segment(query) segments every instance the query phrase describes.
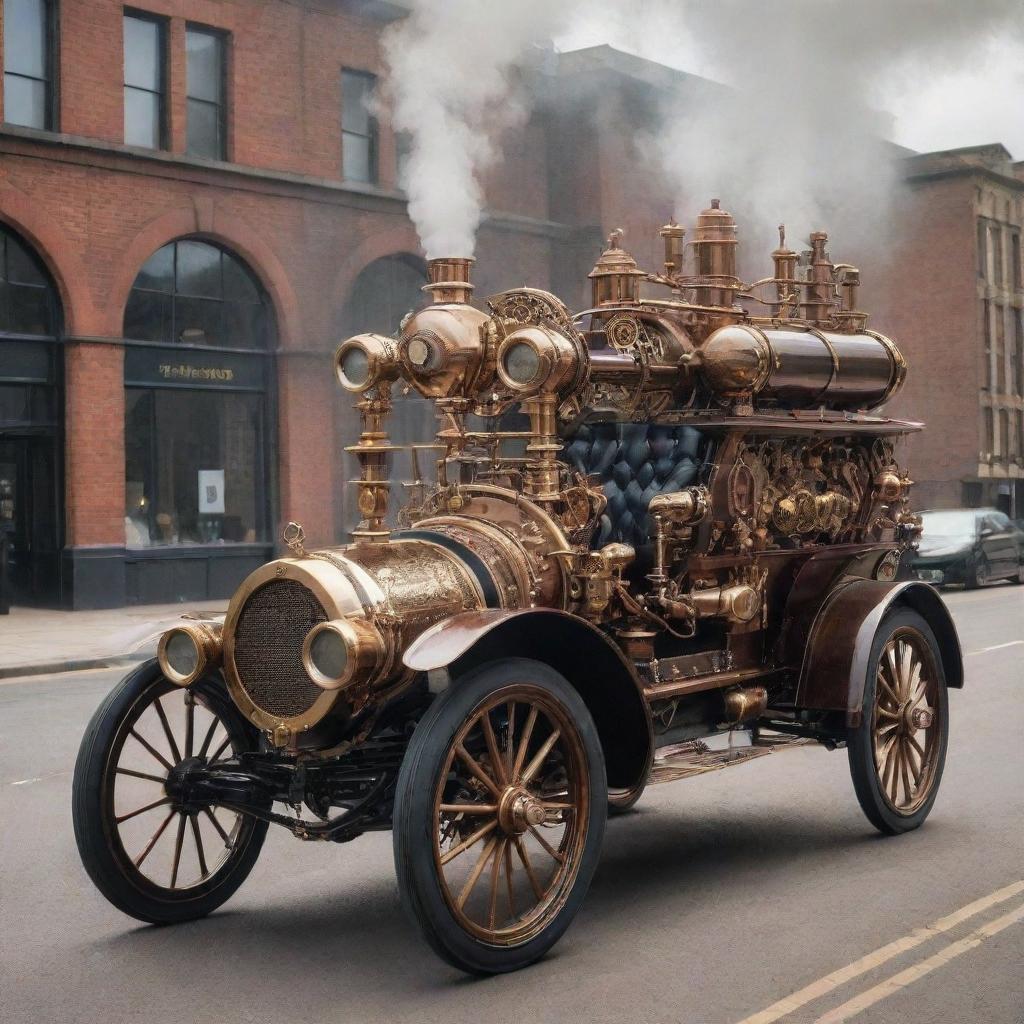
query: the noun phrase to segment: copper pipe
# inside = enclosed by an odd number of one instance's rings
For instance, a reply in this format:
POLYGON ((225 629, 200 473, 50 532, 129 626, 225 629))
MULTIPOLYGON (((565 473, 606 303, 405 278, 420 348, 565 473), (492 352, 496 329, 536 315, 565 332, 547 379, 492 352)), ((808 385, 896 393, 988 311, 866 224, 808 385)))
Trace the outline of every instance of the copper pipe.
POLYGON ((471 258, 437 258, 428 261, 428 284, 421 289, 432 294, 434 304, 465 304, 469 302, 473 286, 470 282, 470 273, 472 265, 475 261, 471 258))

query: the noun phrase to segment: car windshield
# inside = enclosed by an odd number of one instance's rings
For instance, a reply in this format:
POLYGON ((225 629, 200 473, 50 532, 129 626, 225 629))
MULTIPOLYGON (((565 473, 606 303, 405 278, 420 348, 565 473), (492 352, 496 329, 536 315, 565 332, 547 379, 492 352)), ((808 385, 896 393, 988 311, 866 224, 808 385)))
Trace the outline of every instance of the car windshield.
POLYGON ((973 537, 975 533, 975 523, 980 514, 975 510, 953 510, 949 511, 926 512, 922 514, 923 534, 927 537, 973 537))

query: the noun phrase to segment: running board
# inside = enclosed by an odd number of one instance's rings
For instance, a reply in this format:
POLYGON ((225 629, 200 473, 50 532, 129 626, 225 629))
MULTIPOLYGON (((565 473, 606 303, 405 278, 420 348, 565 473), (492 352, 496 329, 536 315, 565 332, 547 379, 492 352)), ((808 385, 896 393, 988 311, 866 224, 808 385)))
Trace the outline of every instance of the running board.
POLYGON ((656 753, 648 781, 649 785, 674 781, 744 763, 776 751, 805 745, 813 741, 805 738, 774 735, 770 738, 762 737, 752 744, 712 749, 705 740, 697 739, 659 749, 656 753))

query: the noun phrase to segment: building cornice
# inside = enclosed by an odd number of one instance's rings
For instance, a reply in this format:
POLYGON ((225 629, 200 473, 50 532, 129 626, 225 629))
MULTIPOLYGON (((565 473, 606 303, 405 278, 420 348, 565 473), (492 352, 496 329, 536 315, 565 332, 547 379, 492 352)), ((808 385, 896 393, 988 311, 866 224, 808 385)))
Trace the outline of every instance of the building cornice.
MULTIPOLYGON (((0 126, 0 154, 102 169, 112 173, 131 174, 204 186, 312 201, 408 218, 408 201, 405 191, 384 186, 345 181, 201 158, 165 151, 142 149, 80 136, 5 125, 0 126)), ((505 232, 534 235, 558 241, 569 239, 573 229, 564 223, 497 210, 486 210, 481 227, 505 232)))

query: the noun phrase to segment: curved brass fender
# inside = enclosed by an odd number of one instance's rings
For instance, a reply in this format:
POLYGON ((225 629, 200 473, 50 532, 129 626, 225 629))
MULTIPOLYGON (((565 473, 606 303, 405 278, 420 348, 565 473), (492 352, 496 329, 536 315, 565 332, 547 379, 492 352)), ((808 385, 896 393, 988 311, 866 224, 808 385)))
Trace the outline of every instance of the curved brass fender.
POLYGON ((406 650, 402 660, 409 670, 429 673, 456 665, 459 673, 484 662, 512 657, 532 658, 546 663, 564 676, 580 694, 593 717, 604 752, 608 782, 611 788, 631 789, 647 780, 653 754, 653 733, 649 707, 633 669, 620 650, 602 632, 582 618, 558 609, 537 608, 517 610, 487 609, 459 614, 427 628, 406 650))
POLYGON ((838 583, 823 602, 812 624, 801 667, 796 703, 799 708, 845 711, 847 724, 854 727, 859 724, 871 649, 875 634, 886 612, 896 605, 910 606, 928 622, 938 643, 947 685, 956 688, 963 687, 962 654, 954 625, 946 607, 935 589, 919 581, 890 582, 846 578, 838 583))

